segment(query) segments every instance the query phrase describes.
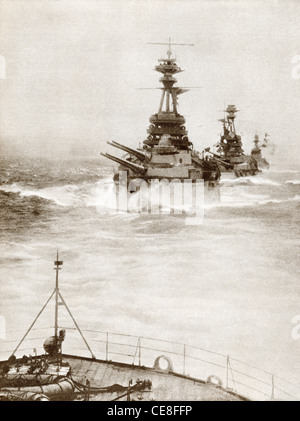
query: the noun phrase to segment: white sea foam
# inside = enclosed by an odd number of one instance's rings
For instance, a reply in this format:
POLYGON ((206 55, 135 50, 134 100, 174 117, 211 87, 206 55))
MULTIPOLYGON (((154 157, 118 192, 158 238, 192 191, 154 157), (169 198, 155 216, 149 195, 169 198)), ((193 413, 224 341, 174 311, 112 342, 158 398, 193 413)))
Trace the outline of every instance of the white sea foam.
POLYGON ((24 186, 14 183, 10 185, 4 185, 0 186, 0 190, 9 193, 18 193, 22 197, 34 197, 34 196, 51 201, 55 202, 58 206, 74 206, 84 204, 90 200, 91 185, 86 184, 80 185, 70 184, 59 186, 46 187, 41 189, 33 188, 30 186, 24 186))
MULTIPOLYGON (((117 208, 117 202, 115 186, 111 178, 109 178, 98 183, 73 185, 69 184, 61 186, 56 186, 39 189, 20 185, 16 183, 9 185, 1 185, 0 190, 7 192, 18 193, 22 197, 39 197, 53 202, 60 206, 66 207, 71 206, 95 207, 101 213, 116 213, 116 208, 118 214, 122 213, 122 209, 117 208)), ((264 205, 271 203, 276 204, 299 201, 299 195, 289 198, 270 199, 268 194, 251 193, 243 190, 237 191, 236 189, 228 191, 221 188, 221 201, 215 203, 203 204, 206 209, 224 207, 234 208, 264 205)), ((149 203, 148 196, 138 191, 130 196, 127 209, 123 209, 123 213, 151 213, 151 209, 148 210, 149 203)), ((157 210, 161 213, 189 214, 192 208, 183 203, 181 206, 173 203, 168 199, 156 204, 157 210)), ((249 185, 276 186, 281 185, 271 180, 252 177, 246 177, 227 181, 238 187, 245 184, 249 185)), ((300 185, 300 180, 288 180, 284 183, 295 185, 300 185)))
POLYGON ((300 185, 300 180, 287 180, 285 183, 287 184, 296 185, 300 185))
POLYGON ((300 173, 300 171, 298 170, 266 170, 267 172, 271 174, 271 173, 286 174, 293 174, 300 173))
POLYGON ((206 210, 207 209, 218 208, 237 208, 250 207, 266 205, 271 204, 280 204, 294 202, 299 202, 300 200, 300 195, 293 196, 295 197, 284 199, 271 199, 267 198, 267 199, 262 196, 260 200, 255 200, 251 199, 247 201, 245 200, 239 200, 241 199, 237 197, 235 201, 226 199, 218 203, 209 204, 205 205, 206 210))
POLYGON ((281 184, 273 180, 267 179, 268 178, 255 177, 251 176, 253 177, 242 177, 234 179, 230 179, 222 178, 221 181, 221 185, 226 185, 224 186, 233 185, 247 185, 260 186, 258 185, 265 186, 280 186, 281 184))

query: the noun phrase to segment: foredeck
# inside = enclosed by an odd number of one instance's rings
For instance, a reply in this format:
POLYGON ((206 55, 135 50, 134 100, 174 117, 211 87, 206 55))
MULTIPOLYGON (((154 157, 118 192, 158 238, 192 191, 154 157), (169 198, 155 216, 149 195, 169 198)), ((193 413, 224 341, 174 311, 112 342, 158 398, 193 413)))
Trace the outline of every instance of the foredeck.
MULTIPOLYGON (((131 399, 137 400, 148 401, 152 400, 157 401, 243 401, 248 400, 236 393, 227 391, 221 387, 182 375, 171 372, 167 373, 158 371, 152 368, 140 367, 133 365, 118 363, 66 355, 62 358, 71 365, 72 378, 85 386, 86 379, 90 380, 91 387, 108 387, 117 384, 126 388, 131 379, 133 384, 138 380, 151 380, 152 386, 150 390, 139 391, 131 393, 131 399)), ((90 395, 90 400, 104 401, 119 400, 127 400, 127 395, 119 391, 104 393, 95 393, 90 395)))

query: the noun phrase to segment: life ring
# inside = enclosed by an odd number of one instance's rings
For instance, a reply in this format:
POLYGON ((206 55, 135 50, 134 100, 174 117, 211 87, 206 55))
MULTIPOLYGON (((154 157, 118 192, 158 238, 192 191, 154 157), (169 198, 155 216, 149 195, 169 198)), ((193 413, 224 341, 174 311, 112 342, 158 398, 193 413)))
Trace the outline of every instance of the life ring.
POLYGON ((167 373, 172 372, 174 371, 172 362, 170 358, 164 355, 160 355, 162 356, 159 356, 155 359, 153 367, 156 371, 159 371, 167 373), (162 368, 160 365, 160 361, 161 359, 165 360, 167 362, 167 366, 166 368, 162 368))
POLYGON ((213 375, 212 375, 208 376, 208 377, 206 381, 206 383, 209 383, 214 385, 218 387, 222 387, 223 383, 221 379, 217 376, 213 375))

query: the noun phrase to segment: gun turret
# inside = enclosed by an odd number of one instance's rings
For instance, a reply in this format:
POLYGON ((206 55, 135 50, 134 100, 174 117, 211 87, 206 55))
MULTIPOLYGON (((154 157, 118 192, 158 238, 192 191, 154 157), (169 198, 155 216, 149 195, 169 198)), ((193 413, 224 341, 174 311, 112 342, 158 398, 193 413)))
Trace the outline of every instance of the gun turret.
POLYGON ((136 149, 131 148, 127 146, 125 146, 115 141, 109 142, 110 141, 106 142, 110 145, 120 149, 126 152, 135 156, 140 160, 143 161, 147 158, 147 154, 143 153, 143 152, 136 149))
POLYGON ((101 153, 101 155, 126 167, 127 168, 131 169, 133 172, 140 173, 144 172, 146 170, 143 166, 130 162, 125 159, 119 158, 114 156, 107 153, 101 153))
POLYGON ((210 153, 212 156, 213 154, 213 156, 216 161, 221 163, 222 165, 231 167, 232 165, 229 163, 223 160, 221 156, 214 153, 210 151, 206 150, 206 152, 210 153))

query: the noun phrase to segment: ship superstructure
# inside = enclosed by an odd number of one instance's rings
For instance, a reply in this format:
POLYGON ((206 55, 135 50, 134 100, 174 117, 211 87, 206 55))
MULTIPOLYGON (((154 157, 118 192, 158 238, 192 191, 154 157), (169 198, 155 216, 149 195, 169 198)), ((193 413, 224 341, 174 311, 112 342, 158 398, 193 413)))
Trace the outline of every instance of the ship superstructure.
MULTIPOLYGON (((167 52, 167 57, 158 60, 159 64, 155 66, 155 70, 161 74, 160 82, 162 83, 161 91, 162 91, 158 112, 150 116, 150 125, 147 131, 148 135, 147 139, 143 143, 143 148, 134 149, 114 141, 108 143, 112 146, 127 152, 127 154, 121 158, 111 155, 107 153, 102 155, 120 164, 119 171, 127 171, 129 180, 136 178, 141 178, 147 181, 154 179, 162 180, 163 179, 171 180, 175 179, 184 180, 188 179, 194 181, 201 179, 210 187, 217 186, 220 176, 220 172, 216 160, 212 157, 204 159, 199 152, 195 151, 192 143, 188 137, 188 132, 185 126, 186 120, 178 111, 178 96, 189 90, 187 88, 176 86, 177 79, 173 76, 183 71, 176 63, 176 59, 172 57, 171 45, 177 45, 168 43, 169 48, 167 52)), ((117 173, 114 180, 118 181, 118 175, 117 173)))

